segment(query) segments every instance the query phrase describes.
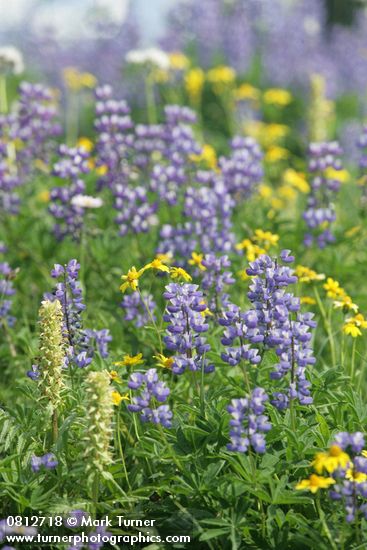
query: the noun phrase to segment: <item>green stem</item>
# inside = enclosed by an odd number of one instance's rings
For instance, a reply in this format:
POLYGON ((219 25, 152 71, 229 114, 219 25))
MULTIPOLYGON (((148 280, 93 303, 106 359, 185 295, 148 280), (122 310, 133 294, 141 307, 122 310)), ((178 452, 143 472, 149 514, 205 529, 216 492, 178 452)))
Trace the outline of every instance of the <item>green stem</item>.
POLYGON ((118 444, 119 449, 120 453, 120 456, 122 463, 126 480, 128 486, 130 491, 132 490, 129 479, 128 475, 125 461, 124 457, 124 453, 122 447, 121 439, 120 434, 120 417, 119 410, 117 410, 117 416, 116 429, 118 444))
POLYGON ((147 111, 148 119, 149 124, 157 124, 157 113, 154 94, 154 80, 152 74, 148 74, 144 79, 145 89, 145 95, 147 111))
POLYGON ((149 307, 148 306, 143 297, 139 288, 137 290, 139 294, 141 301, 143 304, 153 325, 158 336, 159 342, 160 354, 163 355, 163 348, 161 336, 160 332, 152 314, 149 307))
POLYGON ((336 354, 334 338, 331 329, 330 318, 328 319, 325 309, 320 298, 320 296, 316 287, 314 287, 314 292, 316 300, 322 316, 325 329, 328 336, 333 365, 336 365, 336 354))
POLYGON ((78 114, 78 93, 68 89, 67 95, 66 116, 66 141, 69 146, 75 146, 78 136, 78 129, 79 125, 78 114))
POLYGON ((317 494, 315 499, 317 511, 324 530, 326 536, 329 542, 332 549, 334 550, 338 550, 328 527, 325 517, 325 515, 322 509, 320 500, 320 496, 321 495, 317 494))
POLYGON ((0 112, 4 114, 8 112, 8 105, 7 92, 6 77, 4 74, 0 74, 0 112))
POLYGON ((352 383, 354 381, 355 371, 355 364, 356 348, 357 338, 354 338, 353 341, 352 349, 351 364, 351 368, 350 373, 352 383))

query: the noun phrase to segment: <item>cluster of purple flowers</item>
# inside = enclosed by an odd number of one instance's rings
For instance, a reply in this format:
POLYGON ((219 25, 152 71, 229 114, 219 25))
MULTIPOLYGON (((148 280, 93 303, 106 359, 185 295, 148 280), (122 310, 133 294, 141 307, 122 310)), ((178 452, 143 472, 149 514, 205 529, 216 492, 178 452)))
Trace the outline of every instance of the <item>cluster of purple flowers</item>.
POLYGON ((135 413, 140 411, 142 422, 151 422, 157 424, 161 424, 165 427, 170 428, 171 426, 172 412, 167 404, 157 406, 157 403, 164 403, 167 399, 170 393, 169 389, 164 382, 160 381, 156 369, 152 368, 145 373, 133 372, 128 380, 128 387, 132 390, 140 390, 140 394, 133 397, 131 402, 128 406, 128 410, 135 413))
POLYGON ((54 175, 66 181, 66 185, 55 187, 51 190, 50 196, 51 202, 49 210, 56 220, 54 231, 55 236, 58 240, 62 240, 69 234, 75 241, 80 239, 85 209, 72 199, 81 195, 85 192, 85 183, 81 177, 90 171, 88 163, 89 154, 83 147, 77 147, 69 148, 65 145, 61 145, 59 149, 60 156, 58 160, 54 165, 53 170, 54 175))
POLYGON ((19 89, 19 102, 17 116, 17 130, 16 135, 17 139, 21 140, 22 146, 17 154, 17 164, 21 167, 23 174, 29 174, 33 169, 35 159, 48 164, 50 152, 51 154, 55 142, 54 140, 61 132, 61 126, 57 121, 58 111, 54 95, 50 88, 38 83, 34 84, 26 82, 21 82, 19 89))
POLYGON ((163 225, 160 234, 161 239, 158 249, 158 253, 170 253, 178 261, 183 263, 191 257, 192 252, 199 250, 205 253, 215 252, 226 253, 230 251, 234 242, 234 236, 232 232, 232 223, 231 219, 234 203, 223 182, 214 172, 199 171, 194 176, 194 180, 198 183, 197 187, 191 186, 186 188, 182 212, 184 221, 174 225, 170 224, 163 225))
POLYGON ((202 273, 202 280, 201 285, 207 297, 209 310, 216 315, 217 315, 229 305, 229 295, 224 291, 227 286, 234 284, 235 280, 231 272, 226 269, 231 267, 231 263, 227 255, 219 256, 210 253, 205 255, 202 264, 205 269, 202 273))
POLYGON ((68 345, 67 364, 75 365, 80 368, 87 367, 92 361, 93 355, 97 349, 102 357, 108 357, 108 344, 112 339, 108 329, 97 330, 87 329, 83 329, 81 313, 85 310, 85 305, 83 301, 82 289, 78 277, 80 265, 75 258, 65 266, 56 263, 51 273, 52 278, 59 280, 56 285, 54 292, 45 295, 45 298, 52 300, 59 300, 62 306, 64 319, 64 335, 68 345))
POLYGON ((333 171, 338 171, 342 169, 342 165, 338 156, 343 152, 337 142, 326 142, 324 143, 311 143, 309 149, 309 171, 312 177, 311 182, 311 190, 307 200, 307 205, 303 217, 309 230, 306 234, 304 240, 304 244, 309 247, 316 241, 317 245, 322 249, 328 244, 334 242, 335 238, 329 227, 336 218, 334 203, 337 193, 340 187, 340 180, 333 175, 333 171))
POLYGON ((238 399, 233 399, 227 409, 231 415, 230 426, 230 434, 231 442, 227 446, 229 450, 243 453, 247 452, 250 446, 258 453, 264 453, 266 449, 266 444, 264 434, 271 429, 271 425, 267 416, 263 414, 265 410, 265 404, 268 400, 268 396, 262 387, 255 388, 250 396, 238 399))
POLYGON ((332 475, 336 481, 331 487, 330 492, 330 497, 334 500, 343 502, 345 507, 347 522, 355 521, 356 515, 360 513, 367 519, 367 458, 365 455, 365 451, 362 453, 365 446, 365 439, 363 433, 359 432, 352 433, 344 432, 340 432, 335 437, 333 444, 339 447, 348 454, 351 460, 345 469, 339 468, 334 471, 332 475))
POLYGON ((119 306, 125 311, 124 321, 134 322, 134 323, 137 328, 147 325, 151 320, 147 310, 148 308, 155 320, 154 312, 156 308, 156 304, 151 294, 142 290, 141 296, 139 292, 133 292, 130 294, 125 294, 119 306), (143 296, 144 304, 141 298, 143 296))
POLYGON ((253 194, 256 187, 260 182, 263 176, 263 170, 261 162, 263 155, 257 142, 253 138, 236 136, 231 142, 231 147, 232 151, 229 157, 221 157, 219 160, 219 165, 222 171, 222 175, 225 185, 229 193, 237 198, 247 198, 253 194))
POLYGON ((181 374, 187 369, 194 371, 203 370, 207 373, 214 371, 214 365, 209 362, 204 355, 210 350, 210 346, 203 335, 208 329, 208 323, 206 322, 205 311, 207 308, 202 291, 198 290, 198 285, 190 284, 182 284, 172 283, 165 286, 166 290, 163 295, 168 302, 165 313, 163 317, 164 321, 168 323, 167 330, 168 334, 164 338, 164 343, 169 350, 176 352, 172 366, 172 371, 176 374, 181 374))
MULTIPOLYGON (((4 323, 9 326, 13 326, 15 322, 15 317, 11 313, 12 300, 11 297, 15 295, 15 290, 11 279, 14 273, 14 272, 10 266, 7 262, 0 262, 0 325, 4 323)), ((0 254, 5 253, 7 249, 4 244, 0 242, 0 254)))
POLYGON ((58 464, 58 462, 54 454, 52 453, 48 453, 44 455, 39 457, 35 455, 31 457, 31 468, 33 472, 39 472, 42 467, 47 468, 45 469, 51 470, 56 468, 58 464))

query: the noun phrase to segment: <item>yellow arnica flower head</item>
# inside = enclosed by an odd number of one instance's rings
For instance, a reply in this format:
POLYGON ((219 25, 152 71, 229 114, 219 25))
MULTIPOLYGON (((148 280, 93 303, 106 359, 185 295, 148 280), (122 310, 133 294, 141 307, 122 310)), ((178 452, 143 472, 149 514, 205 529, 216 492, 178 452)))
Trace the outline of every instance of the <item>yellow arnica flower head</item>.
POLYGON ((169 273, 170 270, 169 267, 164 264, 162 259, 161 259, 157 257, 151 262, 146 265, 143 269, 144 271, 148 269, 154 269, 160 271, 169 273))
POLYGON ((268 249, 272 246, 276 246, 279 240, 279 235, 271 233, 270 231, 265 231, 261 229, 256 229, 254 233, 254 237, 253 238, 256 242, 261 243, 264 247, 268 249))
POLYGON ((202 91, 204 85, 205 77, 203 70, 197 67, 191 69, 186 73, 185 78, 185 87, 187 92, 189 96, 192 101, 197 102, 200 98, 202 91))
POLYGON ((74 67, 66 67, 63 72, 64 81, 67 88, 73 91, 78 91, 84 88, 93 88, 97 85, 97 80, 95 76, 90 73, 84 73, 79 71, 74 67))
POLYGON ((340 286, 339 282, 336 281, 330 277, 328 277, 326 282, 323 286, 327 293, 327 296, 335 299, 341 296, 345 296, 345 292, 344 289, 340 286))
POLYGON ((253 101, 257 101, 260 97, 260 91, 256 88, 250 84, 246 83, 242 83, 234 92, 234 96, 237 101, 244 101, 248 100, 253 101))
POLYGON ((121 292, 125 292, 128 288, 131 288, 135 292, 138 288, 138 281, 144 271, 142 269, 138 271, 136 269, 134 265, 128 272, 126 275, 122 275, 121 278, 124 282, 121 284, 120 288, 121 292))
POLYGON ((350 178, 350 175, 347 170, 343 169, 339 170, 337 170, 332 167, 328 167, 324 172, 326 178, 331 179, 337 180, 338 182, 343 183, 347 182, 350 178))
POLYGON ((288 150, 283 147, 282 147, 275 145, 276 146, 271 146, 267 151, 265 155, 265 159, 267 162, 274 163, 288 158, 290 154, 288 150))
POLYGON ((194 154, 190 155, 190 159, 195 162, 202 162, 206 164, 209 168, 214 169, 217 167, 217 157, 215 149, 210 145, 208 144, 204 144, 201 153, 197 155, 194 154))
POLYGON ((221 65, 209 70, 207 73, 207 80, 213 84, 229 84, 233 83, 236 77, 236 73, 234 69, 228 66, 221 65))
POLYGON ((143 363, 144 362, 142 353, 139 353, 138 355, 132 356, 128 354, 124 356, 122 361, 116 362, 113 364, 116 366, 135 366, 143 363))
POLYGON ((295 274, 298 278, 300 283, 301 282, 308 282, 324 280, 325 279, 325 275, 316 273, 315 271, 305 266, 299 265, 298 265, 295 270, 295 274))
POLYGON ((283 175, 284 182, 298 190, 302 193, 309 193, 310 187, 303 174, 298 172, 291 168, 288 168, 283 175))
POLYGON ((326 489, 336 482, 334 479, 330 477, 326 478, 315 474, 311 474, 311 476, 307 479, 303 480, 296 485, 296 490, 308 490, 312 492, 312 493, 316 493, 319 489, 326 489))
POLYGON ((325 469, 328 473, 332 473, 339 468, 345 469, 350 462, 350 458, 348 454, 343 451, 338 445, 331 445, 330 449, 326 452, 317 453, 313 462, 313 465, 317 473, 322 473, 325 469))
POLYGON ((199 254, 195 252, 192 252, 192 254, 191 258, 188 262, 189 264, 197 267, 202 271, 206 270, 206 268, 202 263, 204 256, 203 254, 199 254))
POLYGON ((353 302, 351 297, 347 295, 346 295, 337 300, 336 299, 333 303, 333 307, 336 309, 340 309, 349 310, 356 312, 358 312, 358 306, 354 303, 353 302))
POLYGON ((347 480, 353 481, 358 484, 360 483, 364 483, 367 479, 367 475, 364 473, 360 472, 350 469, 349 468, 346 472, 345 476, 347 480))
POLYGON ((167 357, 162 354, 158 354, 155 356, 153 356, 156 361, 156 363, 159 367, 164 368, 171 369, 174 361, 173 357, 167 357))
POLYGON ((120 383, 122 382, 117 371, 113 370, 109 372, 109 375, 112 381, 116 381, 116 382, 120 383))
POLYGON ((181 52, 171 52, 169 55, 170 69, 178 71, 182 71, 188 68, 190 64, 190 62, 187 56, 186 56, 181 52))
POLYGON ((170 268, 170 275, 172 279, 180 279, 189 282, 192 280, 192 277, 182 268, 174 266, 170 268))
POLYGON ((113 390, 111 394, 113 404, 116 406, 119 406, 122 400, 129 400, 129 398, 128 394, 121 395, 117 390, 113 390))
POLYGON ((310 305, 314 305, 316 304, 316 300, 312 297, 308 296, 304 296, 300 298, 300 303, 303 304, 310 305))
POLYGON ((354 338, 362 335, 361 329, 367 329, 367 321, 362 314, 359 313, 353 317, 347 318, 345 323, 343 327, 343 332, 348 335, 350 335, 354 338))
POLYGON ((92 151, 92 150, 94 146, 93 141, 86 137, 80 137, 77 142, 77 147, 83 148, 84 150, 88 152, 92 151))
POLYGON ((292 100, 292 96, 290 92, 284 89, 276 88, 272 88, 265 91, 263 95, 263 99, 265 103, 274 105, 282 107, 288 105, 292 100))

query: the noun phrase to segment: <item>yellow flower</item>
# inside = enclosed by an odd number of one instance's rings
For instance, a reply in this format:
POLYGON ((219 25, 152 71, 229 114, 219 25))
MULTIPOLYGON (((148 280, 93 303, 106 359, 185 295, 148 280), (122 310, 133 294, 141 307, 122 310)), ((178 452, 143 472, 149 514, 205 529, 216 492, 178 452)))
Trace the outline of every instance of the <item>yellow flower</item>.
POLYGON ((354 322, 355 324, 363 329, 366 329, 367 327, 367 321, 362 314, 359 313, 352 318, 350 318, 346 319, 346 322, 354 322))
POLYGON ((239 250, 245 250, 246 254, 246 257, 249 262, 253 261, 261 255, 266 253, 266 249, 261 247, 258 245, 254 243, 249 239, 244 239, 243 241, 237 244, 236 245, 236 249, 239 250))
POLYGON ((247 274, 246 269, 243 269, 238 271, 237 274, 240 280, 245 281, 249 279, 251 277, 247 274))
POLYGON ((156 270, 169 273, 170 270, 168 266, 165 265, 161 259, 157 257, 151 262, 142 268, 142 271, 144 271, 148 269, 156 269, 156 270))
POLYGON ((345 232, 345 236, 349 238, 352 237, 361 231, 361 225, 359 225, 351 228, 347 231, 345 232))
POLYGON ((250 84, 246 83, 242 83, 234 92, 234 96, 237 101, 247 100, 256 101, 260 98, 260 91, 256 88, 250 84))
POLYGON ((267 151, 265 155, 265 160, 271 163, 281 161, 279 160, 284 160, 288 158, 290 154, 288 150, 282 147, 278 146, 271 146, 267 151))
POLYGON ((170 268, 170 274, 172 279, 181 279, 185 281, 190 282, 193 278, 182 268, 174 266, 170 268))
POLYGON ((119 406, 122 400, 129 400, 129 396, 127 393, 123 395, 120 394, 117 390, 113 390, 111 394, 113 404, 116 406, 119 406))
POLYGON ((177 71, 182 71, 189 67, 190 62, 187 56, 186 56, 181 52, 171 52, 169 55, 170 68, 177 71))
POLYGON ((117 381, 115 382, 121 383, 122 381, 117 372, 118 371, 113 370, 109 372, 109 375, 112 381, 117 381))
POLYGON ((348 469, 346 472, 346 476, 345 474, 346 479, 353 481, 358 484, 360 483, 364 483, 367 479, 367 475, 365 473, 354 471, 356 470, 348 469))
POLYGON ((197 67, 198 68, 193 68, 188 71, 185 76, 185 87, 188 94, 190 98, 193 102, 197 102, 200 99, 202 91, 204 85, 205 77, 203 70, 197 67))
POLYGON ((77 142, 77 146, 84 149, 84 150, 88 152, 92 151, 92 150, 94 146, 93 141, 86 137, 80 137, 77 142))
POLYGON ((195 252, 192 252, 192 256, 190 260, 188 262, 189 264, 197 267, 202 271, 206 270, 206 268, 202 263, 204 256, 203 254, 199 254, 195 252))
POLYGON ((266 199, 271 197, 273 193, 273 191, 271 187, 267 185, 263 184, 262 183, 259 187, 259 194, 261 197, 266 199))
POLYGON ((143 274, 143 270, 142 269, 138 271, 136 269, 134 265, 128 272, 127 275, 122 275, 121 278, 125 282, 120 286, 120 290, 124 293, 127 289, 127 288, 131 288, 135 292, 138 288, 138 281, 142 274, 143 274))
POLYGON ((168 252, 170 253, 160 253, 156 255, 156 259, 162 260, 161 261, 162 263, 167 264, 171 263, 172 261, 172 253, 168 252))
POLYGON ((108 168, 107 165, 100 165, 102 166, 98 166, 95 171, 96 171, 97 175, 102 176, 103 176, 108 172, 108 168))
POLYGON ((139 353, 138 355, 132 356, 128 354, 124 356, 122 361, 116 362, 113 364, 116 366, 130 366, 128 367, 136 366, 143 363, 145 361, 141 358, 143 357, 142 353, 139 353))
POLYGON ((362 333, 361 331, 355 324, 351 323, 346 323, 343 327, 343 329, 342 329, 344 333, 353 337, 354 338, 355 338, 362 335, 362 333))
POLYGON ((97 85, 97 80, 95 76, 90 73, 83 73, 79 71, 74 67, 66 67, 63 71, 63 76, 66 87, 75 92, 80 90, 83 88, 93 88, 97 85))
POLYGON ((190 159, 195 162, 204 162, 209 168, 213 169, 217 167, 217 158, 215 150, 212 146, 208 144, 204 144, 201 153, 197 155, 194 154, 190 155, 190 159))
POLYGON ((279 235, 271 233, 270 231, 264 231, 261 229, 256 229, 254 233, 254 235, 253 239, 258 242, 260 242, 265 248, 269 248, 272 246, 276 246, 279 240, 279 235))
POLYGON ((298 172, 291 168, 289 168, 283 173, 283 178, 285 183, 290 185, 298 190, 303 193, 309 193, 310 187, 303 174, 298 172))
POLYGON ((335 483, 334 479, 329 477, 327 478, 313 474, 311 474, 309 479, 303 480, 296 485, 296 490, 309 490, 313 493, 316 493, 320 489, 328 488, 331 485, 335 483))
POLYGON ((166 357, 162 354, 158 354, 157 356, 153 356, 153 358, 157 360, 156 362, 159 367, 170 369, 172 368, 172 365, 174 361, 174 358, 172 357, 166 357))
POLYGON ((207 80, 213 84, 229 84, 233 83, 236 77, 236 73, 234 69, 228 66, 221 65, 209 70, 207 73, 207 80))
POLYGON ((280 197, 286 200, 290 201, 295 199, 297 195, 296 191, 293 187, 289 185, 284 184, 279 187, 279 191, 278 192, 280 197))
POLYGON ((309 282, 323 280, 325 279, 325 275, 316 273, 315 271, 305 266, 299 265, 295 268, 295 274, 298 278, 300 282, 304 282, 308 283, 309 282))
POLYGON ((336 170, 332 167, 328 167, 324 172, 325 177, 329 179, 333 179, 343 183, 347 182, 350 178, 350 174, 344 169, 340 170, 336 170))
POLYGON ((38 192, 37 198, 40 202, 44 203, 48 203, 50 200, 50 193, 48 190, 44 190, 39 193, 38 192))
POLYGON ((292 96, 290 92, 284 89, 276 88, 272 88, 265 91, 263 95, 263 99, 265 103, 275 105, 281 107, 288 105, 292 100, 292 96))
POLYGON ((321 474, 324 469, 329 473, 333 472, 339 468, 345 468, 350 463, 350 459, 349 455, 342 450, 338 445, 332 445, 327 452, 317 453, 312 463, 317 473, 321 474))
POLYGON ((333 308, 338 309, 342 308, 347 310, 351 310, 355 312, 359 311, 358 310, 358 306, 352 302, 352 298, 347 295, 346 295, 340 298, 340 300, 335 300, 333 303, 333 308))
POLYGON ((346 294, 345 293, 344 289, 340 286, 339 282, 336 281, 330 277, 328 277, 326 282, 323 286, 323 287, 327 292, 327 296, 334 299, 335 299, 346 294))
POLYGON ((312 297, 308 296, 304 296, 300 298, 300 303, 303 304, 312 305, 316 304, 316 300, 312 297))

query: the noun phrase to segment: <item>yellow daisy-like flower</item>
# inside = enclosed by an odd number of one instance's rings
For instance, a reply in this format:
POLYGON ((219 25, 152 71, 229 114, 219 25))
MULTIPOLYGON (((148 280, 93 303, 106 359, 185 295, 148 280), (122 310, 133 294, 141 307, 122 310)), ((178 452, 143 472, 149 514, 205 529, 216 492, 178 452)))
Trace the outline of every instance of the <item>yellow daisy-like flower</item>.
POLYGON ((292 100, 292 96, 290 92, 284 89, 278 88, 272 88, 265 91, 263 95, 263 99, 265 103, 275 105, 281 107, 288 105, 292 100))
POLYGON ((84 150, 88 152, 92 151, 94 146, 93 141, 86 137, 80 137, 77 142, 77 147, 83 148, 84 150))
POLYGON ((267 199, 271 197, 273 193, 273 191, 271 187, 267 185, 263 184, 262 183, 259 187, 259 196, 262 198, 267 199))
POLYGON ((169 273, 170 269, 167 265, 165 265, 161 259, 157 257, 151 262, 142 268, 142 270, 153 269, 160 271, 169 273))
POLYGON ((325 177, 329 179, 333 179, 343 183, 347 182, 350 178, 350 175, 348 171, 344 169, 338 170, 333 169, 335 168, 329 167, 325 169, 324 173, 325 177))
POLYGON ((283 173, 283 178, 285 183, 290 185, 301 192, 305 194, 309 192, 310 188, 308 183, 305 178, 304 174, 298 172, 291 168, 289 168, 283 173))
POLYGON ((172 261, 172 254, 170 253, 161 253, 156 255, 156 259, 162 260, 160 261, 165 264, 170 264, 172 261))
POLYGON ((279 196, 284 199, 290 201, 295 199, 297 195, 297 193, 295 189, 291 186, 286 184, 284 184, 279 187, 279 196))
POLYGON ((97 80, 95 76, 90 73, 85 72, 85 73, 79 71, 74 67, 66 67, 63 72, 63 76, 66 87, 73 91, 78 91, 84 88, 93 88, 97 85, 97 80))
POLYGON ((237 274, 240 280, 245 281, 246 281, 251 277, 247 274, 246 269, 245 269, 237 271, 237 274))
POLYGON ((96 167, 95 171, 97 175, 102 176, 103 176, 108 172, 108 168, 107 165, 102 165, 97 167, 96 167))
POLYGON ((204 144, 201 153, 197 155, 194 154, 190 155, 190 159, 195 162, 202 162, 206 164, 209 168, 214 169, 217 167, 217 158, 215 149, 210 145, 208 144, 204 144))
POLYGON ((118 383, 121 383, 122 381, 117 372, 118 371, 113 370, 109 372, 109 375, 112 381, 114 381, 118 383))
POLYGON ((144 362, 142 353, 139 353, 138 355, 132 356, 128 354, 124 356, 122 361, 116 362, 113 364, 116 366, 130 366, 128 367, 136 366, 143 363, 144 362))
POLYGON ((178 71, 182 71, 188 68, 190 64, 190 61, 187 56, 186 56, 181 52, 171 52, 169 55, 170 68, 173 70, 178 71))
POLYGON ((311 269, 306 266, 298 265, 295 269, 295 274, 298 278, 300 283, 301 282, 310 282, 323 280, 325 279, 325 275, 316 273, 315 271, 311 269))
POLYGON ((111 394, 112 401, 115 406, 119 406, 122 400, 129 400, 129 396, 127 393, 123 395, 120 394, 117 390, 113 390, 111 394))
POLYGON ((196 103, 200 99, 202 91, 204 85, 205 77, 203 70, 197 67, 191 69, 186 73, 185 78, 185 87, 188 94, 191 100, 196 103))
POLYGON ((329 473, 333 472, 339 468, 346 468, 350 462, 350 458, 348 454, 343 451, 338 445, 331 445, 328 451, 319 453, 317 453, 312 463, 317 473, 321 474, 324 469, 329 473))
POLYGON ((271 233, 270 231, 264 231, 261 229, 256 229, 254 233, 254 235, 253 239, 256 241, 261 243, 265 248, 269 248, 273 246, 276 246, 279 240, 279 235, 271 233))
POLYGON ((199 254, 195 252, 192 252, 192 254, 191 258, 188 262, 189 264, 197 267, 202 271, 206 270, 206 268, 202 263, 204 256, 203 254, 199 254))
POLYGON ((360 483, 364 483, 367 479, 367 475, 365 473, 354 471, 356 470, 348 469, 346 472, 346 476, 345 474, 346 479, 353 481, 358 484, 360 483))
POLYGON ((316 493, 320 489, 328 488, 331 485, 335 483, 334 479, 329 477, 327 478, 313 474, 311 474, 309 478, 301 481, 295 486, 296 490, 309 490, 313 493, 316 493))
POLYGON ((339 282, 336 281, 330 277, 328 277, 326 282, 323 286, 327 293, 327 296, 334 299, 335 299, 346 294, 345 293, 344 289, 340 286, 339 282))
POLYGON ((129 288, 131 288, 135 292, 138 288, 139 283, 138 281, 144 271, 142 269, 138 271, 136 269, 134 265, 128 272, 126 275, 122 275, 121 278, 124 282, 120 285, 120 289, 123 293, 129 288))
POLYGON ((233 83, 236 77, 236 73, 234 69, 228 66, 221 65, 209 70, 207 73, 207 77, 208 81, 214 84, 229 84, 233 83))
POLYGON ((253 101, 258 101, 260 97, 260 91, 256 88, 250 84, 246 83, 242 83, 234 92, 234 96, 237 101, 244 101, 248 100, 253 101))
POLYGON ((336 309, 341 309, 351 310, 355 312, 358 312, 358 305, 354 304, 351 297, 347 295, 345 295, 339 300, 335 300, 333 303, 333 307, 336 309))
POLYGON ((282 160, 286 160, 290 155, 289 151, 283 147, 277 146, 279 145, 275 145, 270 147, 267 151, 265 155, 265 161, 269 162, 270 163, 274 163, 282 160))
POLYGON ((301 304, 314 305, 316 304, 316 300, 312 297, 308 296, 304 296, 300 298, 300 302, 301 304))
POLYGON ((353 323, 346 323, 343 327, 343 329, 342 329, 344 333, 353 337, 354 338, 355 338, 362 335, 362 333, 358 326, 357 326, 353 323))
POLYGON ((183 268, 174 266, 170 268, 170 275, 172 279, 181 279, 187 282, 191 282, 192 278, 183 268))
POLYGON ((167 357, 162 354, 158 354, 155 356, 152 357, 157 360, 156 363, 159 367, 169 369, 171 369, 174 361, 174 358, 172 357, 167 357))

